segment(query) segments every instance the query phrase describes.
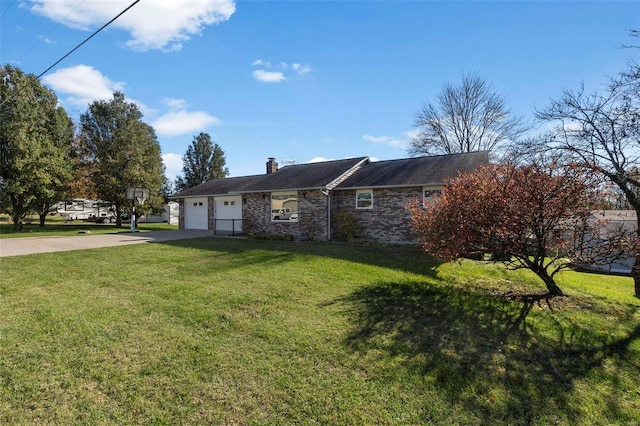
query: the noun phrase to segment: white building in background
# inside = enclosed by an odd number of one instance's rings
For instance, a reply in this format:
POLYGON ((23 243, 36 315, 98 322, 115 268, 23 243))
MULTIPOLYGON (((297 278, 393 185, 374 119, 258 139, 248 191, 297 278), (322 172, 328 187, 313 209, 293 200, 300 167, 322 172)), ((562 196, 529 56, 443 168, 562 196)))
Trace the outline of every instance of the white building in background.
POLYGON ((99 200, 93 200, 80 198, 76 198, 63 201, 54 206, 58 214, 60 214, 64 221, 81 220, 88 220, 94 218, 99 218, 106 222, 115 222, 115 216, 114 209, 110 206, 99 200))
MULTIPOLYGON (((55 207, 58 214, 60 214, 64 221, 97 219, 96 221, 108 223, 114 223, 116 218, 114 209, 103 202, 98 200, 75 198, 58 203, 55 207)), ((175 201, 171 201, 164 206, 164 212, 160 215, 144 215, 139 218, 139 222, 146 223, 166 223, 174 225, 178 225, 179 217, 179 203, 175 201)))
MULTIPOLYGON (((611 234, 618 234, 622 232, 628 235, 637 235, 637 216, 635 210, 602 210, 600 211, 594 211, 591 217, 592 220, 602 221, 605 228, 611 234)), ((635 261, 635 253, 630 253, 620 258, 616 259, 605 265, 583 265, 584 268, 591 270, 608 273, 623 274, 630 274, 635 261)))
POLYGON ((164 205, 164 212, 160 215, 142 215, 137 222, 142 223, 167 223, 173 225, 178 225, 179 221, 179 203, 175 201, 171 201, 164 205))

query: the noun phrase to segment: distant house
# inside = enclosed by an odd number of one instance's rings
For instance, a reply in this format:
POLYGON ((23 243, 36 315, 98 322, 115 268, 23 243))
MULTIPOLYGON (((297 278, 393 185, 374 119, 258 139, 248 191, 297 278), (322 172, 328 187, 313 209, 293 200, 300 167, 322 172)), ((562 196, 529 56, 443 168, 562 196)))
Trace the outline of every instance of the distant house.
MULTIPOLYGON (((598 221, 602 223, 604 230, 602 237, 607 238, 617 235, 637 236, 638 223, 637 218, 637 213, 633 210, 601 210, 599 211, 594 211, 589 219, 592 221, 598 221)), ((630 274, 635 261, 635 252, 623 252, 622 254, 616 253, 612 254, 610 259, 604 259, 598 264, 589 265, 585 264, 578 265, 585 269, 607 273, 630 274)))
POLYGON ((297 239, 331 240, 335 226, 332 222, 332 214, 338 211, 349 212, 362 228, 362 239, 374 241, 402 243, 416 242, 411 232, 410 217, 405 205, 411 200, 428 198, 442 187, 446 180, 454 177, 460 172, 469 172, 488 163, 488 152, 475 152, 431 157, 422 157, 373 162, 367 157, 294 165, 279 168, 275 159, 269 158, 266 164, 266 174, 212 180, 172 195, 180 204, 179 227, 185 229, 208 229, 222 235, 237 235, 250 232, 288 234, 297 239))

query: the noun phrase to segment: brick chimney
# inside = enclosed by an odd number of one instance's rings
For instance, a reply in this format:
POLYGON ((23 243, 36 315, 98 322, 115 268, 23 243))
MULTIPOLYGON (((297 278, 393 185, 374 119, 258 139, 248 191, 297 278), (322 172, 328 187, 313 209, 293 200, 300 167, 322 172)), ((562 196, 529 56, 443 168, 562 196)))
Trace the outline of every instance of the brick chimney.
POLYGON ((270 174, 277 171, 278 169, 278 164, 273 157, 269 157, 267 162, 266 165, 266 173, 269 174, 270 174))

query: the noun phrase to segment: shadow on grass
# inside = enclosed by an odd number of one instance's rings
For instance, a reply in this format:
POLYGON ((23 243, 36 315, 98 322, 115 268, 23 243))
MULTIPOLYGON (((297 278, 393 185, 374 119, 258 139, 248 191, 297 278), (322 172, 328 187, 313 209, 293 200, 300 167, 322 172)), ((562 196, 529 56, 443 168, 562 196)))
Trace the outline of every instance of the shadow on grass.
POLYGON ((403 271, 428 276, 434 278, 438 275, 437 268, 441 263, 417 248, 399 246, 391 248, 387 247, 380 247, 354 246, 346 244, 330 242, 290 242, 259 240, 249 240, 242 238, 198 238, 192 239, 168 241, 160 243, 178 247, 192 248, 234 254, 240 254, 252 264, 259 263, 261 259, 268 263, 274 258, 278 258, 284 261, 298 259, 303 256, 312 256, 325 257, 403 271), (264 252, 259 255, 254 252, 264 252))
MULTIPOLYGON (((362 288, 338 302, 344 306, 353 323, 353 330, 346 342, 350 348, 365 355, 375 354, 388 360, 401 359, 404 367, 410 370, 415 377, 427 378, 455 405, 461 404, 485 424, 505 423, 526 425, 539 422, 580 423, 584 415, 583 408, 571 394, 577 380, 593 375, 600 377, 596 385, 608 388, 606 401, 597 401, 607 406, 601 409, 609 419, 624 422, 634 421, 621 405, 629 391, 615 375, 617 370, 631 372, 631 377, 640 377, 637 355, 630 354, 629 345, 640 336, 640 325, 633 324, 634 306, 623 314, 632 329, 625 338, 613 339, 588 326, 565 321, 562 312, 545 312, 542 320, 531 321, 527 318, 534 304, 510 301, 504 298, 476 294, 470 291, 410 282, 406 283, 382 283, 362 288)), ((388 373, 388 380, 394 380, 398 367, 392 367, 388 373)))
MULTIPOLYGON (((88 231, 95 234, 111 234, 129 232, 131 226, 125 223, 119 228, 114 224, 103 224, 88 222, 59 223, 46 223, 44 227, 40 227, 38 223, 24 223, 22 231, 13 231, 13 224, 0 224, 0 235, 2 238, 25 237, 67 236, 73 236, 79 233, 88 231)), ((177 228, 163 223, 142 223, 137 225, 137 229, 142 231, 159 230, 169 230, 177 228)))

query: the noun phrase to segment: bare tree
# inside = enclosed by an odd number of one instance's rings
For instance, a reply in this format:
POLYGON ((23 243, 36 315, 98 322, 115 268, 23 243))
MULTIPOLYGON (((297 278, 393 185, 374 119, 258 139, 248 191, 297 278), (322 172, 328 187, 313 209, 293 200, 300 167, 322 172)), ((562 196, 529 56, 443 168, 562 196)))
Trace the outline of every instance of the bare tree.
POLYGON ((409 153, 413 155, 431 155, 481 151, 495 151, 501 144, 517 140, 526 130, 521 118, 512 115, 505 105, 504 99, 493 91, 492 87, 483 79, 475 75, 468 75, 463 77, 461 84, 457 87, 447 82, 438 96, 438 102, 425 104, 417 114, 415 124, 421 131, 411 142, 409 153))
MULTIPOLYGON (((587 93, 583 85, 576 91, 567 90, 557 99, 552 101, 549 107, 536 113, 538 118, 556 123, 554 130, 538 149, 553 149, 563 153, 567 159, 591 171, 599 173, 621 190, 630 207, 636 211, 638 218, 638 227, 640 231, 640 178, 637 172, 640 161, 640 73, 637 64, 630 64, 629 68, 611 80, 607 88, 601 92, 587 93)), ((636 296, 640 298, 640 251, 636 250, 635 263, 632 269, 636 296)))

